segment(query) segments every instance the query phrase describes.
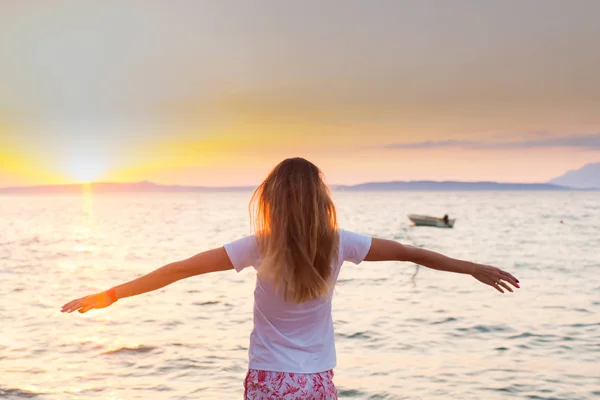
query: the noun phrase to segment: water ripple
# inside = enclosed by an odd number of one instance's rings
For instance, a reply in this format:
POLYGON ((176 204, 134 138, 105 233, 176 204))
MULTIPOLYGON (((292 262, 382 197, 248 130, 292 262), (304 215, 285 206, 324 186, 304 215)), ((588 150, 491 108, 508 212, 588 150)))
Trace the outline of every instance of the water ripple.
POLYGON ((18 399, 35 398, 40 394, 24 390, 15 388, 4 388, 0 387, 0 398, 4 399, 8 399, 13 398, 18 399))
POLYGON ((114 355, 121 354, 134 354, 132 355, 139 354, 148 353, 153 351, 157 349, 157 347, 151 346, 138 346, 136 347, 122 347, 104 352, 103 354, 110 354, 114 355))

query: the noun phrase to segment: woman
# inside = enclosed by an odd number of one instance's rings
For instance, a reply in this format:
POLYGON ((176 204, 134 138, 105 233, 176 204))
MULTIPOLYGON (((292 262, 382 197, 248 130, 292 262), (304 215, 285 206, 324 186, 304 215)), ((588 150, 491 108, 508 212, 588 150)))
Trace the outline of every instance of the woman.
POLYGON ((336 361, 331 306, 333 289, 343 262, 348 261, 357 264, 363 261, 408 261, 438 270, 467 274, 503 293, 504 289, 513 292, 511 285, 518 288, 518 280, 510 274, 494 267, 453 259, 431 251, 406 246, 394 241, 375 238, 338 229, 335 208, 320 170, 313 164, 301 158, 286 159, 275 167, 253 195, 252 223, 255 234, 217 248, 196 255, 186 260, 171 263, 146 275, 103 292, 72 301, 64 305, 62 311, 84 313, 95 308, 104 308, 123 298, 137 295, 158 289, 182 279, 206 273, 234 269, 238 272, 252 265, 257 271, 256 288, 254 294, 254 327, 250 337, 249 358, 249 370, 244 383, 246 399, 337 399, 337 394, 332 379, 336 361))

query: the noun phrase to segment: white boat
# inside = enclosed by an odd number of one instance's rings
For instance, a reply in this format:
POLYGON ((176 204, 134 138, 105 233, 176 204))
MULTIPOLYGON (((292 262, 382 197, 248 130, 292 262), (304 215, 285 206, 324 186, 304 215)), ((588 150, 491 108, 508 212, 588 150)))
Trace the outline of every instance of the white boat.
POLYGON ((407 216, 414 224, 416 226, 426 226, 442 228, 452 228, 455 222, 455 219, 448 219, 448 223, 446 224, 443 218, 439 218, 435 217, 422 215, 411 214, 407 216))

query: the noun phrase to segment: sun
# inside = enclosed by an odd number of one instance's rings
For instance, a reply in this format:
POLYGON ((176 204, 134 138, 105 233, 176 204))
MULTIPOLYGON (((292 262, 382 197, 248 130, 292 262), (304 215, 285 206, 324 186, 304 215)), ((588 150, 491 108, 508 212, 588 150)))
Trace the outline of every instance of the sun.
POLYGON ((79 155, 75 157, 70 157, 65 164, 66 174, 76 183, 91 183, 99 180, 103 177, 107 170, 107 165, 105 161, 97 157, 87 157, 83 155, 79 155))
POLYGON ((74 169, 70 173, 76 183, 90 183, 96 181, 100 179, 103 171, 99 168, 95 166, 85 165, 74 169))

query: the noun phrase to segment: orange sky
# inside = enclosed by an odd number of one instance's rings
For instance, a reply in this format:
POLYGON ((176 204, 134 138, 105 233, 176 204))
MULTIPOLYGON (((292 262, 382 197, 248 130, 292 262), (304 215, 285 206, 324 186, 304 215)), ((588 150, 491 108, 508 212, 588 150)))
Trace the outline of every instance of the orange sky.
POLYGON ((287 156, 303 156, 319 164, 331 183, 356 183, 376 180, 443 179, 527 182, 544 181, 600 158, 600 53, 593 50, 600 33, 600 3, 541 1, 526 2, 510 1, 496 3, 457 1, 450 7, 433 7, 427 2, 347 2, 341 4, 309 2, 220 3, 178 2, 111 3, 49 2, 25 5, 21 2, 3 2, 0 6, 0 54, 4 55, 0 72, 0 186, 60 183, 93 180, 133 181, 150 180, 161 183, 220 186, 257 184, 274 164, 287 156))

